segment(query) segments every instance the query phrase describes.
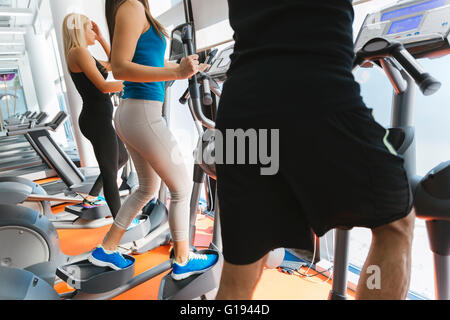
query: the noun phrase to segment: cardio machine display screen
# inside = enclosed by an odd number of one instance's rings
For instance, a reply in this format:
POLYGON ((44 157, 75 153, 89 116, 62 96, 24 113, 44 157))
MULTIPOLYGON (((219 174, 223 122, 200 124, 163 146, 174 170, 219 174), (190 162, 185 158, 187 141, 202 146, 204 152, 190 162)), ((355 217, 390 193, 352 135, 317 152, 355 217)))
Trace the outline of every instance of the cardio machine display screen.
POLYGON ((231 56, 232 52, 233 54, 234 48, 230 48, 222 53, 221 55, 223 58, 218 66, 218 68, 220 68, 227 67, 231 62, 230 54, 231 56))
POLYGON ((418 28, 422 20, 423 16, 424 15, 421 15, 417 16, 401 20, 393 22, 387 34, 394 34, 403 32, 411 30, 418 28))
POLYGON ((383 14, 381 18, 381 21, 391 20, 400 17, 413 14, 416 13, 437 8, 445 5, 446 4, 446 0, 432 0, 430 1, 429 1, 414 5, 404 8, 399 9, 389 12, 383 14))

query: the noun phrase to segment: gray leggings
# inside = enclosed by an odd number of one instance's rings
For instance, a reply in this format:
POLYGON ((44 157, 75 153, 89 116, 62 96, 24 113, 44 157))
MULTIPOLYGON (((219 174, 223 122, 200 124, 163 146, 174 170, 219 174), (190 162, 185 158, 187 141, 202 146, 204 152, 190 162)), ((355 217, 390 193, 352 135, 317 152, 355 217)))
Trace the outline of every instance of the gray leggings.
POLYGON ((190 189, 191 185, 187 170, 175 139, 166 125, 162 117, 162 103, 157 101, 126 99, 121 102, 114 119, 116 131, 126 146, 134 162, 139 180, 139 188, 125 200, 116 217, 114 224, 125 231, 142 208, 159 192, 160 183, 162 179, 170 191, 171 196, 169 212, 169 223, 173 241, 184 241, 189 239, 189 203, 191 193, 190 189))

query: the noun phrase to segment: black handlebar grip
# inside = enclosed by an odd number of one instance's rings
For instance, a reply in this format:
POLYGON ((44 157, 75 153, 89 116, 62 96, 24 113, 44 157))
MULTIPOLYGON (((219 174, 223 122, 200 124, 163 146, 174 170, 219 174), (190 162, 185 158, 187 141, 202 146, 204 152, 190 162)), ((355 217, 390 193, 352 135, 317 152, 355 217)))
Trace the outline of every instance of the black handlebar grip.
POLYGON ((432 76, 427 73, 426 73, 424 78, 418 85, 420 89, 425 96, 428 96, 433 94, 437 92, 441 88, 442 84, 436 79, 432 76))
POLYGON ((179 99, 180 104, 185 105, 187 103, 187 99, 184 97, 183 97, 179 99))
POLYGON ((440 89, 442 84, 428 73, 426 73, 418 63, 414 57, 402 46, 395 49, 392 55, 406 71, 414 80, 424 95, 427 96, 431 95, 435 93, 440 89))
POLYGON ((184 103, 185 105, 190 96, 189 88, 187 89, 186 89, 184 93, 180 99, 179 100, 180 103, 184 105, 184 103))

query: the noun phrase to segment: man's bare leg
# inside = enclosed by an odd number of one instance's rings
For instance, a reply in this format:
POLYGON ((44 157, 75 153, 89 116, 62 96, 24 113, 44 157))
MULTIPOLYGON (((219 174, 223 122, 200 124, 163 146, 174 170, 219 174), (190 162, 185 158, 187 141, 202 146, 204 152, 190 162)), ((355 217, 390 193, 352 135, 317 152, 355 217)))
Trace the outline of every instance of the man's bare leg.
POLYGON ((217 295, 216 300, 251 300, 255 289, 261 277, 268 255, 254 263, 249 265, 234 265, 224 262, 220 287, 217 295))
POLYGON ((395 300, 406 299, 410 283, 411 269, 411 249, 412 245, 415 220, 415 211, 405 218, 392 223, 372 230, 372 244, 361 274, 356 293, 356 299, 363 300, 395 300), (376 276, 377 270, 380 271, 379 276, 380 276, 379 287, 377 288, 376 276))

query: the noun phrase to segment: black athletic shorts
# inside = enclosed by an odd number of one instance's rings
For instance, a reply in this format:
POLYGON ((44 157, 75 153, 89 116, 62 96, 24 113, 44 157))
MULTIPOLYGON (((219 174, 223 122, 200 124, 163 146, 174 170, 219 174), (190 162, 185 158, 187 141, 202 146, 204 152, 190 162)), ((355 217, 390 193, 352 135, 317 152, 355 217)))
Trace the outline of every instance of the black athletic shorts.
MULTIPOLYGON (((319 236, 336 227, 360 227, 375 228, 400 219, 408 215, 412 208, 412 197, 402 157, 398 156, 388 141, 388 131, 376 122, 370 109, 360 106, 334 112, 329 108, 308 108, 313 111, 299 112, 298 106, 283 105, 277 112, 244 118, 236 117, 225 111, 225 103, 217 121, 217 130, 223 133, 225 147, 237 139, 226 135, 226 129, 257 129, 268 129, 279 129, 279 169, 276 175, 261 175, 261 168, 270 166, 261 163, 249 164, 250 157, 246 155, 246 165, 240 164, 236 161, 225 161, 231 149, 224 148, 224 164, 217 164, 219 202, 221 207, 221 221, 224 257, 227 262, 238 265, 250 264, 258 260, 271 250, 280 247, 313 250, 313 232, 319 236)), ((249 153, 254 150, 247 142, 244 149, 249 153)), ((264 135, 260 135, 258 143, 264 141, 264 135)), ((274 150, 270 144, 269 150, 274 150)))

